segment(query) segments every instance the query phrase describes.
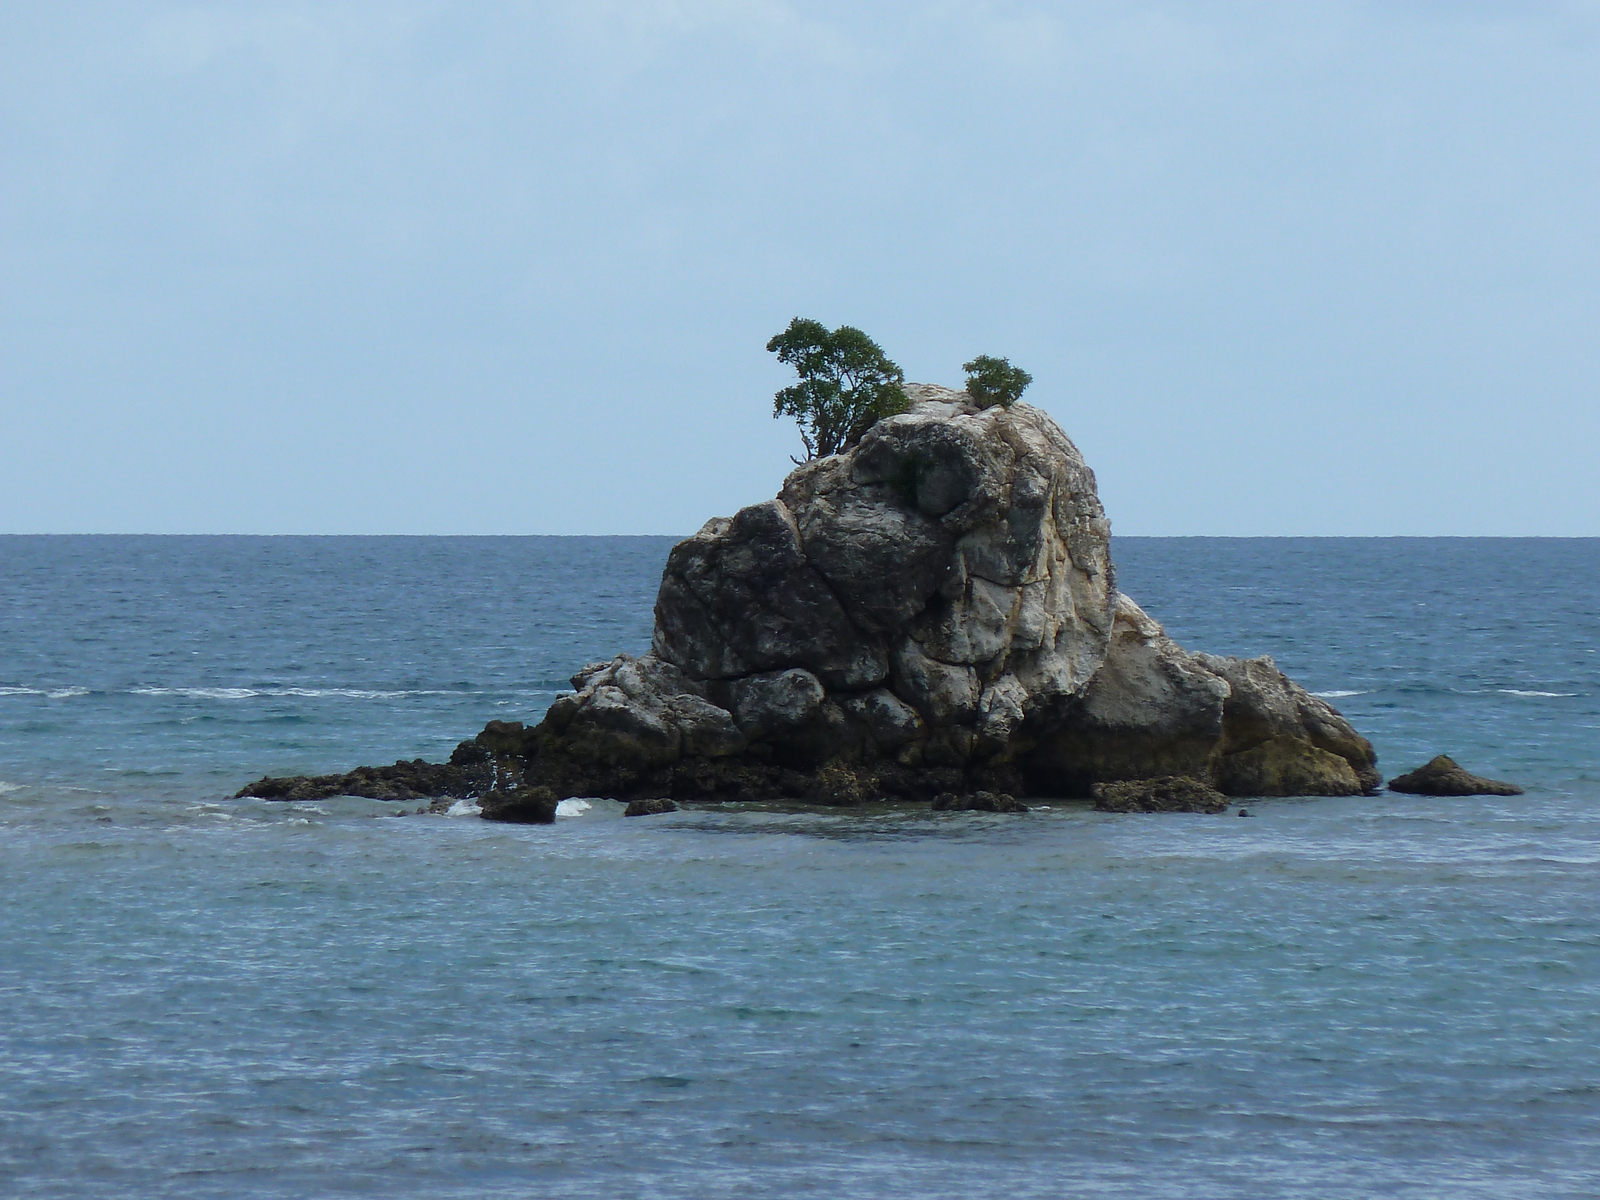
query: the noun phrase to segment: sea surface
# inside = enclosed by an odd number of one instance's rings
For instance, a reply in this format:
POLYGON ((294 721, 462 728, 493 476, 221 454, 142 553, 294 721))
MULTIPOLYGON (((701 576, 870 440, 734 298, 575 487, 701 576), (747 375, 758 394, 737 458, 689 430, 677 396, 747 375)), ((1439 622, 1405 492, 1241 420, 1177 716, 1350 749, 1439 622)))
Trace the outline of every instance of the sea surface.
POLYGON ((1288 799, 1248 803, 1252 816, 1111 816, 1045 796, 1025 818, 911 809, 712 808, 626 821, 612 802, 566 802, 556 826, 507 828, 460 815, 388 817, 395 806, 356 800, 287 805, 227 798, 251 778, 446 754, 490 718, 534 720, 582 663, 647 647, 653 598, 669 539, 0 537, 0 1194, 34 1197, 1239 1197, 1594 1197, 1600 1178, 1600 540, 1117 539, 1119 582, 1186 647, 1273 658, 1370 736, 1391 776, 1444 751, 1473 771, 1524 783, 1524 797, 1288 799))

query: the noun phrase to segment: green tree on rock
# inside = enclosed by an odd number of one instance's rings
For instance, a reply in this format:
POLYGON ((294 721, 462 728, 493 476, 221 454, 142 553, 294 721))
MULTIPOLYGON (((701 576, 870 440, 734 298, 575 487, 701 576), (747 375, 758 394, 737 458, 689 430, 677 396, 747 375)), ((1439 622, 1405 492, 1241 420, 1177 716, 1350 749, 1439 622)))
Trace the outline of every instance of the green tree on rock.
POLYGON ((821 322, 797 317, 767 344, 767 350, 776 354, 779 361, 796 368, 800 382, 775 393, 774 417, 791 416, 798 421, 807 459, 835 454, 855 444, 878 419, 905 411, 910 405, 901 385, 905 376, 874 341, 859 329, 846 325, 830 331, 821 322))
POLYGON ((967 375, 966 390, 981 409, 998 404, 1009 408, 1032 381, 1032 375, 1010 363, 1008 359, 981 355, 962 365, 967 375))

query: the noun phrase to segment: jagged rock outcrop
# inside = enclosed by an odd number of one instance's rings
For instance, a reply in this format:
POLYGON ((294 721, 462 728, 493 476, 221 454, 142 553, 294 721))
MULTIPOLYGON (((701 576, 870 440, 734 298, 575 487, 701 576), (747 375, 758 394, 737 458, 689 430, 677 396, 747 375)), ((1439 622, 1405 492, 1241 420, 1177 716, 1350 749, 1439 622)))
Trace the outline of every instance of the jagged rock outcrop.
POLYGON ((1470 774, 1449 756, 1438 755, 1419 768, 1390 780, 1388 786, 1391 791, 1415 795, 1454 796, 1488 795, 1507 796, 1524 794, 1524 789, 1516 785, 1470 774))
POLYGON ((1183 775, 1232 795, 1352 794, 1379 786, 1371 747, 1334 709, 1286 679, 1267 658, 1240 660, 1186 652, 1116 587, 1105 518, 1090 469, 1050 416, 1026 404, 981 409, 963 392, 909 384, 910 411, 877 422, 853 448, 797 467, 776 498, 711 521, 672 549, 662 578, 650 652, 585 666, 535 727, 495 721, 451 758, 456 770, 482 772, 487 762, 497 788, 549 787, 553 795, 675 800, 800 798, 837 805, 884 797, 930 800, 942 794, 1089 796, 1097 783, 1183 775))

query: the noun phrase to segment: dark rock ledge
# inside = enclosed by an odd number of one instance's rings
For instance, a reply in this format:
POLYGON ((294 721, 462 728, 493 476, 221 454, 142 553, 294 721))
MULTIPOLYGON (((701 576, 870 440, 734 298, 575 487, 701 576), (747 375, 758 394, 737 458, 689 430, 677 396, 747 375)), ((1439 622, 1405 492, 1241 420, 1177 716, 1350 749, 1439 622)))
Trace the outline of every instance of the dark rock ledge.
POLYGON ((788 798, 838 806, 885 798, 927 802, 948 793, 966 809, 980 796, 1090 797, 1098 784, 1181 776, 1226 796, 1349 795, 1379 788, 1373 749, 1334 708, 1285 677, 1269 658, 1237 659, 1184 651, 1115 584, 1107 521, 1090 470, 1050 416, 1026 404, 979 409, 965 393, 911 384, 912 410, 881 421, 845 453, 808 462, 791 473, 777 498, 713 520, 670 552, 658 596, 651 650, 585 666, 537 724, 492 721, 445 764, 404 763, 332 776, 262 779, 238 795, 308 800, 341 793, 380 798, 522 796, 485 804, 483 813, 544 811, 525 792, 622 800, 731 801, 788 798))

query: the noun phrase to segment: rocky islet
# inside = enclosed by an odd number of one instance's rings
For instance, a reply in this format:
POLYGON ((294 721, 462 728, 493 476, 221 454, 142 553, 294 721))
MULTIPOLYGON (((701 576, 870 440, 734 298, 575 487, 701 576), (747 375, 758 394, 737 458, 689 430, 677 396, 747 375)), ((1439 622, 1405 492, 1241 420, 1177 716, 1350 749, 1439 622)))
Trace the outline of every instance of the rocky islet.
POLYGON ((845 452, 803 463, 775 498, 710 522, 671 550, 659 589, 651 651, 584 666, 537 725, 494 721, 443 764, 400 764, 334 776, 260 780, 239 794, 285 799, 431 787, 433 795, 480 797, 490 819, 533 820, 565 796, 694 801, 797 799, 842 806, 873 799, 940 800, 942 808, 997 810, 987 797, 1096 795, 1097 785, 1177 776, 1225 796, 1351 795, 1380 787, 1372 748, 1337 711, 1284 676, 1268 658, 1238 659, 1187 652, 1116 586, 1108 526, 1090 469, 1052 418, 1028 404, 980 408, 965 392, 909 384, 910 411, 881 420, 845 452))

